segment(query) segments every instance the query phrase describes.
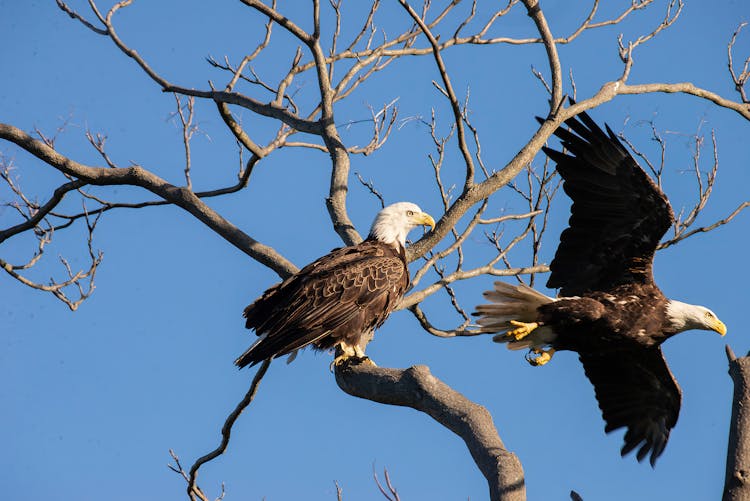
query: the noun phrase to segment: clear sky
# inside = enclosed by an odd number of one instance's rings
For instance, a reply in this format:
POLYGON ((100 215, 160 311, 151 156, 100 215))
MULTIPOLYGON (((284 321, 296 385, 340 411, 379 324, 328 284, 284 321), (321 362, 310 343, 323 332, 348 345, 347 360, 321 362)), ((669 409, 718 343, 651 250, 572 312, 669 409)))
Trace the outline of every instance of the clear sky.
MULTIPOLYGON (((253 370, 237 371, 232 362, 255 338, 243 328, 241 310, 278 279, 177 207, 134 211, 110 211, 101 219, 93 244, 105 253, 93 295, 75 314, 50 295, 26 288, 3 274, 0 278, 0 469, 5 497, 20 500, 178 499, 184 495, 184 480, 166 468, 172 448, 187 466, 217 445, 222 422, 246 392, 253 370)), ((607 436, 592 390, 574 354, 561 352, 546 367, 534 368, 486 337, 444 340, 423 332, 409 312, 396 312, 379 332, 367 351, 380 366, 428 365, 437 377, 490 410, 504 442, 524 463, 529 499, 565 499, 572 488, 588 500, 674 499, 693 500, 718 499, 722 488, 732 389, 723 348, 728 342, 739 355, 750 349, 745 326, 749 214, 742 214, 728 226, 689 239, 657 255, 656 280, 668 296, 711 307, 730 328, 725 340, 706 332, 688 332, 667 342, 663 350, 684 394, 680 419, 656 468, 619 456, 621 431, 607 436)), ((486 499, 487 487, 462 442, 427 416, 350 397, 336 386, 326 354, 302 353, 293 364, 273 363, 251 408, 237 421, 228 453, 201 469, 200 485, 213 496, 225 482, 228 499, 336 500, 334 480, 342 486, 345 500, 381 499, 371 475, 387 468, 403 500, 486 499)), ((0 0, 0 120, 31 132, 35 126, 50 135, 66 120, 68 125, 55 144, 61 153, 89 165, 103 165, 83 136, 86 129, 108 135, 108 153, 120 164, 138 163, 177 184, 182 183, 182 134, 171 118, 175 98, 162 92, 110 42, 70 19, 51 2, 0 0)), ((657 159, 658 151, 643 120, 654 120, 669 145, 664 187, 676 211, 695 202, 690 135, 716 133, 720 164, 714 195, 696 224, 709 225, 748 199, 748 123, 735 113, 688 96, 660 94, 618 98, 591 113, 657 159)), ((330 165, 324 153, 289 148, 275 153, 256 168, 249 190, 208 203, 253 237, 273 246, 299 267, 339 245, 324 208, 330 165)), ((236 2, 136 2, 117 16, 122 37, 166 77, 184 86, 207 87, 207 81, 225 82, 225 75, 208 67, 204 57, 240 59, 261 41, 264 20, 236 2)), ((501 169, 534 133, 534 116, 547 114, 546 93, 530 73, 531 65, 547 73, 543 46, 455 48, 444 56, 460 96, 469 90, 473 123, 479 128, 488 168, 501 169)), ((726 44, 739 23, 750 19, 747 1, 688 1, 677 24, 637 51, 631 83, 688 81, 737 100, 726 69, 726 44)), ((443 212, 431 178, 429 130, 418 120, 403 120, 384 148, 369 157, 352 157, 353 170, 374 181, 389 202, 411 200, 438 218, 443 212)), ((447 131, 448 110, 430 82, 438 77, 429 56, 397 62, 357 90, 336 114, 347 144, 364 144, 370 132, 365 125, 344 125, 370 116, 368 108, 398 99, 401 118, 428 118, 435 107, 447 131)), ((624 31, 626 41, 648 32, 662 19, 666 3, 659 2, 615 29, 585 33, 574 45, 559 47, 565 74, 572 69, 580 99, 620 74, 615 35, 624 31)), ((193 143, 193 183, 200 190, 233 184, 237 164, 236 147, 210 102, 196 106, 201 133, 193 143)), ((20 184, 44 201, 64 178, 5 142, 0 151, 14 162, 20 184)), ((58 232, 34 278, 42 281, 63 272, 56 255, 68 256, 74 268, 87 265, 81 227, 58 232)), ((566 34, 586 15, 584 2, 543 1, 553 34, 566 34)), ((271 42, 277 52, 259 61, 258 68, 271 82, 287 68, 297 46, 278 29, 271 42)), ((379 205, 356 181, 351 184, 350 213, 360 232, 365 233, 379 205)), ((567 199, 558 197, 541 258, 549 263, 568 216, 567 199)), ((531 20, 519 8, 494 28, 494 35, 536 36, 531 20)), ((20 235, 0 245, 0 257, 13 263, 31 257, 33 239, 20 235)), ((465 307, 470 310, 493 281, 483 276, 458 286, 465 307)), ((440 294, 425 304, 433 322, 446 327, 456 320, 440 294)), ((394 30, 407 24, 393 2, 384 2, 379 22, 394 30)), ((518 199, 507 188, 495 194, 493 210, 524 211, 518 199)), ((151 200, 140 190, 120 187, 96 192, 113 200, 151 200)), ((308 2, 280 3, 282 12, 307 27, 308 2)), ((300 79, 296 91, 303 104, 315 99, 315 81, 311 74, 300 79)), ((737 62, 750 55, 750 29, 736 43, 737 62)), ((18 223, 13 210, 0 206, 0 228, 18 223)), ((264 133, 266 124, 245 112, 243 124, 264 133)), ((631 4, 623 0, 601 8, 600 19, 631 4)), ((460 162, 454 151, 448 175, 461 179, 460 162)), ((513 253, 514 265, 528 265, 528 252, 513 253)), ((711 168, 711 147, 703 151, 702 169, 711 168)), ((481 254, 483 237, 477 234, 473 241, 481 254)), ((0 186, 0 199, 9 200, 8 189, 0 186)), ((86 1, 70 4, 86 13, 86 1)))

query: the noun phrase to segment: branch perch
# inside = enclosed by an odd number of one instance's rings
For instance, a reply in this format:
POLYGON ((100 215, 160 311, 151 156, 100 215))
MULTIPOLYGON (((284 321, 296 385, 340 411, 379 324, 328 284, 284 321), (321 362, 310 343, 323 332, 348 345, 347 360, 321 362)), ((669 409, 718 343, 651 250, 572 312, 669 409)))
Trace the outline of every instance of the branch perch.
POLYGON ((522 466, 516 455, 506 449, 498 434, 490 414, 484 407, 469 400, 432 375, 428 367, 419 365, 404 369, 379 368, 364 364, 350 365, 337 366, 335 372, 336 381, 341 389, 350 395, 385 404, 409 407, 427 414, 463 439, 480 470, 487 480, 492 501, 502 500, 513 501, 525 500, 525 482, 522 466))

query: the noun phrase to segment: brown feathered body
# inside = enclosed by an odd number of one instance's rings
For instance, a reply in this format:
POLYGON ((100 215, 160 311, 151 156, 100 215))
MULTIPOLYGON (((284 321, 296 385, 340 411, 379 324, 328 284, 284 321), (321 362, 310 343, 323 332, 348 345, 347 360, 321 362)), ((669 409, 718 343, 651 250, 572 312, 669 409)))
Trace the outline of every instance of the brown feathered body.
POLYGON ((486 332, 501 332, 493 339, 506 343, 510 349, 532 349, 536 354, 550 355, 556 350, 570 350, 578 353, 587 377, 593 385, 608 431, 627 427, 622 455, 636 448, 638 461, 649 455, 652 466, 663 450, 679 415, 681 392, 668 367, 660 349, 661 343, 678 332, 692 328, 713 329, 724 334, 725 326, 706 308, 667 299, 654 283, 652 271, 653 258, 659 241, 673 222, 673 213, 666 196, 626 150, 608 127, 606 133, 585 113, 565 121, 571 130, 560 128, 555 132, 568 152, 563 153, 545 147, 544 152, 556 163, 566 193, 573 201, 568 228, 563 231, 551 268, 548 288, 559 288, 559 297, 551 298, 523 285, 513 286, 498 281, 485 295, 492 303, 478 306, 479 323, 486 332), (512 321, 538 324, 527 336, 515 336, 512 321))
POLYGON ((653 465, 666 446, 671 429, 676 425, 681 404, 681 391, 667 365, 660 348, 660 344, 677 332, 666 313, 667 299, 654 284, 629 283, 611 289, 607 292, 589 292, 577 298, 560 298, 539 307, 536 321, 555 332, 555 338, 550 344, 555 350, 570 350, 578 353, 586 375, 592 384, 606 425, 604 431, 609 432, 623 427, 627 428, 621 454, 625 455, 638 447, 637 457, 639 461, 650 454, 653 465))
POLYGON ((282 356, 308 345, 320 350, 326 350, 342 343, 356 352, 355 348, 362 350, 372 336, 373 330, 381 326, 405 292, 410 282, 404 248, 397 242, 388 244, 368 238, 360 244, 336 249, 306 266, 299 272, 267 290, 263 295, 244 310, 247 328, 253 329, 261 338, 235 361, 238 366, 254 365, 268 358, 282 356))

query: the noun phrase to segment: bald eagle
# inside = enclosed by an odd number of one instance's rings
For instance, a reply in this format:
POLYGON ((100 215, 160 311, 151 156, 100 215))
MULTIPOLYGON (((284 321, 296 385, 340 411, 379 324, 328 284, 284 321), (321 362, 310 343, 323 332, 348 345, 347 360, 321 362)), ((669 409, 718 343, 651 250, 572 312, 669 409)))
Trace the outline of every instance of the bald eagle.
POLYGON ((568 228, 563 231, 551 268, 547 288, 559 288, 558 298, 551 298, 523 285, 514 286, 499 282, 483 296, 491 302, 477 307, 478 322, 485 332, 500 332, 493 339, 512 350, 529 349, 527 360, 533 365, 544 365, 556 350, 570 350, 578 353, 586 375, 592 384, 606 425, 605 432, 627 427, 621 452, 623 456, 639 446, 636 456, 639 462, 649 455, 652 467, 664 450, 671 430, 677 421, 681 400, 681 392, 663 357, 660 345, 674 335, 689 329, 713 330, 724 336, 727 327, 707 308, 666 298, 654 282, 652 272, 654 254, 660 239, 673 222, 673 212, 666 196, 626 150, 607 125, 607 134, 585 113, 565 121, 572 131, 560 127, 555 133, 568 153, 543 148, 564 181, 563 188, 573 201, 568 228))
POLYGON ((289 354, 308 345, 320 350, 337 349, 336 363, 351 357, 365 358, 364 348, 372 338, 374 329, 380 327, 400 300, 409 285, 409 275, 405 253, 405 240, 409 231, 419 225, 427 225, 434 229, 434 219, 413 203, 399 202, 384 208, 377 215, 371 227, 368 238, 359 244, 336 249, 306 266, 297 273, 265 291, 260 298, 245 308, 246 327, 255 331, 260 338, 234 362, 241 368, 254 365, 264 360, 289 354))

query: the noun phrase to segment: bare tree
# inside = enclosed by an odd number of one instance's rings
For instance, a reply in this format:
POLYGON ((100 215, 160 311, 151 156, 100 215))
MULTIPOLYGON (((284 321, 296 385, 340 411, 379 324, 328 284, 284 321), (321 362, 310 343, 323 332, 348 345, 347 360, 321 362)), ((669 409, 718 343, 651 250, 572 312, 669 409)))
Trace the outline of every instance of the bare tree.
MULTIPOLYGON (((637 52, 679 20, 683 0, 670 0, 654 30, 628 41, 621 34, 614 49, 622 64, 621 74, 597 83, 599 90, 567 106, 564 97, 566 85, 558 46, 580 42, 591 30, 611 30, 629 17, 657 7, 649 0, 634 1, 614 17, 600 19, 598 0, 592 2, 579 25, 564 36, 555 36, 538 0, 511 0, 494 12, 485 12, 475 3, 462 10, 455 1, 436 8, 429 0, 418 6, 399 0, 401 25, 381 27, 379 14, 385 7, 375 0, 361 20, 344 17, 341 1, 313 2, 307 14, 287 12, 274 1, 242 0, 243 5, 264 18, 256 46, 239 60, 208 58, 208 67, 219 76, 201 89, 170 80, 118 31, 118 16, 133 3, 125 0, 104 11, 92 0, 88 11, 79 11, 58 0, 58 7, 86 30, 111 43, 162 91, 174 95, 174 120, 183 133, 184 161, 176 181, 170 182, 140 164, 122 165, 108 153, 105 135, 89 131, 84 134, 102 164, 89 166, 56 150, 55 139, 37 129, 32 135, 11 124, 0 123, 0 138, 35 156, 43 165, 62 174, 65 179, 43 203, 26 192, 14 176, 11 155, 0 156, 0 174, 13 196, 6 204, 17 212, 18 222, 0 231, 0 243, 26 233, 37 240, 25 262, 13 263, 0 259, 0 267, 20 284, 52 293, 73 311, 91 295, 102 256, 92 243, 99 218, 106 212, 166 205, 178 206, 249 257, 284 278, 299 269, 272 246, 249 236, 204 201, 247 189, 255 167, 282 148, 299 148, 313 155, 323 152, 330 156, 330 187, 325 203, 335 232, 347 246, 363 240, 349 216, 346 197, 352 186, 352 157, 375 154, 399 126, 397 101, 369 109, 367 144, 358 145, 343 138, 342 129, 354 125, 337 121, 337 108, 381 72, 391 71, 398 59, 421 56, 434 62, 435 109, 429 118, 409 117, 423 124, 434 149, 427 155, 444 212, 434 230, 411 245, 407 259, 420 263, 413 274, 412 287, 399 306, 410 311, 427 333, 441 337, 476 336, 467 305, 455 288, 459 282, 481 276, 512 277, 533 283, 536 274, 549 271, 538 256, 559 182, 549 162, 535 157, 556 128, 567 119, 624 95, 679 92, 735 112, 750 121, 750 105, 746 96, 749 58, 737 66, 734 46, 744 24, 728 37, 728 68, 738 96, 722 96, 688 82, 628 83, 637 52), (470 93, 454 84, 444 56, 458 46, 544 46, 547 68, 533 71, 550 96, 546 119, 514 156, 497 168, 484 160, 479 128, 472 123, 470 93), (200 191, 192 175, 191 140, 200 130, 195 113, 196 102, 210 102, 238 144, 238 166, 234 184, 200 191), (44 249, 58 232, 84 224, 89 265, 78 272, 62 257, 63 275, 45 284, 30 278, 29 272, 45 258, 44 249), (497 36, 497 25, 505 16, 522 9, 537 33, 528 39, 497 36), (435 326, 423 301, 440 293, 455 311, 455 325, 435 326), (254 61, 267 52, 288 62, 288 71, 273 82, 254 67, 254 61), (147 201, 112 200, 106 186, 136 186, 153 197, 147 201), (501 188, 525 209, 517 213, 502 213, 492 205, 493 197, 501 188), (317 86, 314 98, 297 96, 294 85, 302 76, 313 79, 317 86), (531 260, 521 265, 511 262, 514 248, 529 248, 531 260), (258 129, 243 124, 243 112, 264 123, 258 129), (80 211, 61 202, 76 196, 80 211), (474 243, 478 234, 485 245, 480 251, 474 243), (275 40, 293 39, 293 47, 275 40)), ((348 394, 380 403, 411 407, 426 414, 464 440, 477 467, 487 480, 491 499, 525 500, 524 473, 519 458, 505 447, 487 410, 456 392, 422 365, 401 369, 350 366, 336 370, 336 382, 348 394)), ((734 211, 715 223, 699 227, 695 221, 710 199, 718 167, 717 144, 712 133, 712 167, 703 175, 702 135, 695 135, 694 171, 698 197, 691 209, 681 212, 663 248, 732 221, 750 202, 742 201, 734 211)), ((266 361, 258 371, 246 395, 224 423, 221 444, 185 470, 175 453, 173 469, 184 477, 190 499, 210 499, 197 483, 200 467, 225 452, 233 423, 251 402, 268 366, 266 361)), ((748 449, 736 433, 731 441, 726 490, 727 499, 750 499, 743 464, 748 461, 748 449)), ((656 127, 651 128, 664 153, 659 162, 652 162, 631 144, 661 185, 666 147, 656 127)), ((384 197, 378 184, 357 174, 357 179, 382 205, 384 197)), ((383 496, 399 498, 386 473, 388 492, 378 483, 383 496)), ((745 357, 729 361, 736 381, 745 357)), ((748 397, 746 385, 735 393, 735 402, 748 397)), ((569 94, 576 94, 575 81, 570 77, 569 94)))

